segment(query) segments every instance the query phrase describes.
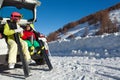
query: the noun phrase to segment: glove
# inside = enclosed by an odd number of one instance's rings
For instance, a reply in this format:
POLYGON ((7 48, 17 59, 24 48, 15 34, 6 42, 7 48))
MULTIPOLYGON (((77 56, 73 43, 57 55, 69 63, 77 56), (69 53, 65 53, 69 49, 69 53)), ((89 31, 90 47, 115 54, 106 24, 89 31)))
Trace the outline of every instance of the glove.
POLYGON ((16 34, 18 32, 19 33, 23 32, 23 29, 21 28, 16 29, 14 30, 16 34))

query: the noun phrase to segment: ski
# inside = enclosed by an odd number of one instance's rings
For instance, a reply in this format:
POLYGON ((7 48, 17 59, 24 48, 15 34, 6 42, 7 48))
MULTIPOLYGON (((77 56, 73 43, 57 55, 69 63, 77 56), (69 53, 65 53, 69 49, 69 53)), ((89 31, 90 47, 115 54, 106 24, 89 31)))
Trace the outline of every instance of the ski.
POLYGON ((46 52, 43 41, 42 40, 38 40, 38 41, 41 46, 41 54, 43 54, 43 58, 48 66, 50 71, 51 69, 52 71, 53 67, 51 63, 47 53, 46 52))
POLYGON ((14 36, 16 42, 18 46, 18 51, 20 55, 20 57, 23 67, 24 75, 25 77, 29 77, 29 69, 27 61, 25 59, 24 54, 22 50, 22 46, 20 42, 19 35, 19 33, 15 33, 14 36))

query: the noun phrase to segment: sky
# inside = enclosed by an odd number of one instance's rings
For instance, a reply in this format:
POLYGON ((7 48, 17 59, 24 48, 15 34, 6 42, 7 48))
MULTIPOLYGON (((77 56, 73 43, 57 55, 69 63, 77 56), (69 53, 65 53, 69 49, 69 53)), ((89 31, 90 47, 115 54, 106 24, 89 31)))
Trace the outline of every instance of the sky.
POLYGON ((37 21, 35 23, 35 27, 36 31, 40 31, 38 32, 42 33, 46 35, 49 35, 49 33, 53 32, 59 29, 60 28, 61 28, 65 25, 71 22, 76 21, 84 17, 99 11, 102 10, 103 10, 116 4, 120 2, 120 0, 39 0, 41 1, 41 5, 38 7, 37 8, 37 21))

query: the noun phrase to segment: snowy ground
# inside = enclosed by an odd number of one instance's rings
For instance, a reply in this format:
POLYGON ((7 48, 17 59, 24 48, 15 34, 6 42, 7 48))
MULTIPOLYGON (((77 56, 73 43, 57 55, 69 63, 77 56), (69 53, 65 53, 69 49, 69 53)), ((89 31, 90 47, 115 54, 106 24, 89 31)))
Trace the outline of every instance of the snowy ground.
MULTIPOLYGON (((102 59, 104 58, 99 59, 84 57, 51 57, 51 61, 54 68, 52 69, 54 70, 48 71, 47 72, 47 67, 46 65, 42 66, 30 66, 31 71, 32 75, 25 80, 120 80, 120 58, 118 57, 114 58, 110 58, 102 59)), ((17 68, 17 69, 9 71, 6 71, 0 74, 0 76, 1 80, 24 80, 23 72, 21 68, 17 68), (6 72, 11 72, 9 73, 6 72)))
MULTIPOLYGON (((25 80, 120 80, 120 33, 116 33, 116 34, 107 35, 103 35, 98 37, 89 37, 81 39, 82 38, 77 38, 74 40, 68 40, 51 42, 49 45, 51 54, 50 59, 53 66, 53 69, 50 71, 48 71, 48 69, 47 65, 37 66, 30 66, 31 71, 32 75, 25 80)), ((8 70, 2 71, 4 70, 0 69, 0 80, 24 80, 24 77, 22 68, 17 68, 13 70, 8 70)))

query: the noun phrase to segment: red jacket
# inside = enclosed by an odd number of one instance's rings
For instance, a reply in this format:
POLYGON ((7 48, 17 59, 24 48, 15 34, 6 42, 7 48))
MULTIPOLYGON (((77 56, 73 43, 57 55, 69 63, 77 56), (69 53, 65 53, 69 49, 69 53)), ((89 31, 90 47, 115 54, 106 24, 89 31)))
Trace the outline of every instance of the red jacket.
POLYGON ((24 32, 23 30, 23 34, 22 39, 25 40, 30 40, 32 35, 33 35, 33 39, 36 39, 35 33, 33 31, 29 31, 25 30, 24 32))

